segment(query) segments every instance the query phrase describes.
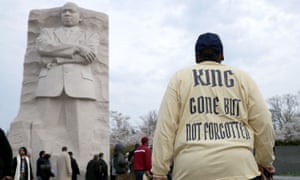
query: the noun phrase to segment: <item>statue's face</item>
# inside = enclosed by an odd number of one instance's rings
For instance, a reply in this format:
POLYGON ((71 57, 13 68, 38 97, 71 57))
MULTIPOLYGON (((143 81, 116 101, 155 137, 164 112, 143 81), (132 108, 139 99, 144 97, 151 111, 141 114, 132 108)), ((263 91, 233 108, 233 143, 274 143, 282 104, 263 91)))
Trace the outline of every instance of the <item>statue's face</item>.
POLYGON ((78 11, 77 7, 72 5, 66 5, 68 6, 64 6, 61 14, 61 17, 63 25, 68 27, 77 26, 79 23, 81 19, 80 14, 78 11))

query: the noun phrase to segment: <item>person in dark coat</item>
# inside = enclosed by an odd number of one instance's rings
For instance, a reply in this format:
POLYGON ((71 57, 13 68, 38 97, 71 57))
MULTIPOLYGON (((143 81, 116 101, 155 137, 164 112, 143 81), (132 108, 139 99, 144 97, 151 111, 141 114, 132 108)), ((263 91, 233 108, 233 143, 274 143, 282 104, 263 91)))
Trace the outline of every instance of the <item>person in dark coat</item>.
POLYGON ((9 142, 4 131, 0 128, 0 145, 1 143, 0 150, 0 178, 1 180, 5 178, 8 179, 12 178, 12 173, 10 167, 11 167, 12 157, 12 150, 9 142))
POLYGON ((94 155, 93 159, 89 161, 87 165, 85 179, 88 180, 99 180, 100 178, 100 170, 99 157, 98 155, 94 155))
POLYGON ((116 177, 117 180, 127 180, 129 179, 129 175, 127 171, 128 171, 128 162, 126 158, 125 159, 124 150, 124 146, 121 144, 116 144, 114 149, 113 164, 116 171, 117 176, 116 177))
POLYGON ((41 172, 40 168, 41 170, 41 166, 44 162, 44 159, 45 151, 43 150, 39 152, 39 158, 37 159, 36 166, 36 171, 37 179, 40 180, 41 178, 41 172))
POLYGON ((54 177, 54 173, 52 171, 50 160, 51 155, 49 154, 45 154, 43 158, 43 161, 41 165, 40 166, 40 174, 39 174, 42 180, 48 180, 51 178, 49 177, 54 177))
POLYGON ((77 180, 77 175, 80 175, 80 172, 77 162, 73 156, 73 152, 69 151, 71 152, 68 152, 70 156, 71 160, 72 175, 72 180, 77 180))
POLYGON ((99 157, 100 173, 100 180, 107 180, 108 178, 108 166, 104 159, 103 158, 104 153, 100 152, 102 153, 99 153, 99 157))

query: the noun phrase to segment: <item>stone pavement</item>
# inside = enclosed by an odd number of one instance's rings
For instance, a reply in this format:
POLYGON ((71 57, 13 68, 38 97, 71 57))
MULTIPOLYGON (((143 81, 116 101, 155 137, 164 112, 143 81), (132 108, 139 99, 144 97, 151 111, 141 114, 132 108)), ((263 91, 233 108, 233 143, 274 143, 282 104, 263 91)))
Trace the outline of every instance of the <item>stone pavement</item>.
POLYGON ((274 180, 300 180, 300 176, 274 176, 274 180))

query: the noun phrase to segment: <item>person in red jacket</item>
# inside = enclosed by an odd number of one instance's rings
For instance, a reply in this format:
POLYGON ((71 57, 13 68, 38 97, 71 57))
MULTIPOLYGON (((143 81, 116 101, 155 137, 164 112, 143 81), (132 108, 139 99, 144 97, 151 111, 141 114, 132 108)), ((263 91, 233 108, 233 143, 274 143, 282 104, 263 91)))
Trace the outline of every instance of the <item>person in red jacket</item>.
POLYGON ((149 139, 147 137, 143 137, 141 140, 142 145, 137 148, 134 152, 133 166, 133 170, 135 171, 136 176, 136 180, 143 180, 143 178, 144 172, 146 176, 151 177, 152 175, 151 170, 152 166, 151 159, 151 151, 149 147, 148 148, 149 143, 149 139))

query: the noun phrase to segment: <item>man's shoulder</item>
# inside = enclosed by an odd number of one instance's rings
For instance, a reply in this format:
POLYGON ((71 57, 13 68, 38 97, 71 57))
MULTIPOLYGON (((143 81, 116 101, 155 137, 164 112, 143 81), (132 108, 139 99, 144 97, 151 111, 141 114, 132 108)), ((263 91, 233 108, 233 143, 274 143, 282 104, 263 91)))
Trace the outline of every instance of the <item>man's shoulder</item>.
POLYGON ((150 150, 149 146, 147 145, 143 145, 145 146, 140 146, 144 149, 150 150))
POLYGON ((80 32, 81 30, 81 34, 85 35, 85 37, 92 40, 96 40, 100 38, 100 35, 98 34, 99 33, 91 30, 87 30, 81 29, 80 32))
POLYGON ((148 146, 142 145, 140 146, 135 150, 138 151, 142 151, 140 150, 146 151, 150 151, 150 148, 148 146))
POLYGON ((177 73, 184 73, 188 71, 189 73, 192 70, 199 69, 197 70, 204 69, 212 69, 227 70, 231 70, 231 71, 243 74, 247 74, 246 72, 239 68, 224 64, 217 63, 211 62, 206 62, 202 63, 196 64, 181 68, 182 69, 177 70, 176 74, 177 73))
POLYGON ((45 161, 45 159, 41 158, 40 158, 36 161, 39 163, 41 163, 45 161))
POLYGON ((52 32, 57 30, 60 28, 48 27, 44 27, 46 28, 42 28, 41 31, 44 32, 52 32))
POLYGON ((150 151, 152 150, 148 147, 145 148, 148 153, 152 152, 150 151))
POLYGON ((106 165, 108 164, 104 161, 106 160, 101 159, 99 160, 100 164, 106 165))
POLYGON ((67 153, 63 152, 62 151, 59 155, 58 153, 58 157, 64 157, 69 156, 67 153))

